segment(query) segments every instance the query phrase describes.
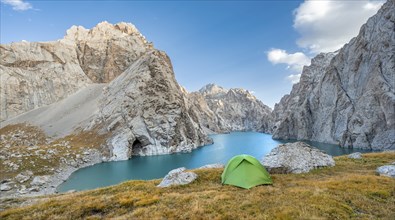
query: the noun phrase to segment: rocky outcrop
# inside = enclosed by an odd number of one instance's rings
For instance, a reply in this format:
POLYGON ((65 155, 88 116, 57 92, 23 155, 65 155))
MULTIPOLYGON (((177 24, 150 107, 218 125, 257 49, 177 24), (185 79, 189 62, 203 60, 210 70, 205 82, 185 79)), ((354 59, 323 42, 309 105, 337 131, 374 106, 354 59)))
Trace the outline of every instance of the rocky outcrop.
POLYGON ((211 142, 202 129, 199 122, 195 120, 189 115, 187 107, 187 98, 178 84, 175 79, 171 63, 168 57, 164 52, 153 50, 142 56, 123 73, 109 84, 105 89, 100 101, 99 111, 92 121, 91 128, 96 125, 105 126, 108 132, 115 134, 109 141, 109 145, 112 147, 113 159, 128 159, 132 155, 146 155, 167 154, 177 152, 188 151, 211 142))
POLYGON ((270 132, 272 120, 271 113, 271 109, 265 105, 247 90, 241 89, 230 89, 228 90, 214 84, 210 84, 205 86, 197 92, 194 92, 189 95, 189 99, 191 104, 190 111, 192 115, 199 119, 205 128, 209 129, 215 132, 246 131, 270 132))
POLYGON ((334 166, 335 162, 331 156, 305 143, 301 142, 296 142, 294 143, 280 144, 264 157, 262 161, 262 165, 271 173, 306 173, 313 169, 323 167, 334 166))
POLYGON ((378 167, 376 171, 379 175, 383 176, 387 176, 390 177, 395 178, 395 165, 386 165, 384 166, 378 167))
POLYGON ((309 140, 337 144, 346 147, 373 149, 395 149, 395 74, 394 52, 395 48, 395 32, 394 28, 395 16, 393 12, 395 8, 395 1, 387 1, 378 12, 363 25, 358 36, 352 40, 336 53, 321 54, 314 58, 310 66, 304 68, 300 82, 294 86, 290 94, 283 97, 279 104, 275 106, 273 114, 275 121, 273 129, 273 138, 288 139, 309 140))
POLYGON ((181 167, 170 171, 163 179, 159 185, 156 187, 168 187, 178 185, 185 185, 190 183, 194 181, 199 176, 195 173, 191 172, 185 172, 186 168, 185 167, 181 167))

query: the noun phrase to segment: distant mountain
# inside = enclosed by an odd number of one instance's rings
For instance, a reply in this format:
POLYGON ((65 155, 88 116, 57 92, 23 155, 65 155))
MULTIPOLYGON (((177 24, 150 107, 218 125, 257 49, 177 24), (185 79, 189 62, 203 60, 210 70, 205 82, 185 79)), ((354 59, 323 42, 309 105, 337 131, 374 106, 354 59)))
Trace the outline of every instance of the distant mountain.
MULTIPOLYGON (((214 84, 208 84, 198 91, 189 94, 189 99, 193 106, 191 111, 195 112, 196 116, 203 125, 205 127, 215 132, 246 131, 270 132, 271 124, 272 122, 271 109, 265 105, 247 90, 237 88, 228 90, 214 84)), ((195 115, 192 112, 191 115, 195 115)))
POLYGON ((274 121, 273 138, 287 139, 310 140, 338 144, 345 147, 351 147, 371 149, 395 149, 395 37, 395 4, 394 0, 388 0, 381 9, 362 26, 358 35, 336 53, 319 54, 312 60, 312 64, 304 69, 299 83, 295 84, 290 94, 283 97, 275 107, 273 113, 274 121))

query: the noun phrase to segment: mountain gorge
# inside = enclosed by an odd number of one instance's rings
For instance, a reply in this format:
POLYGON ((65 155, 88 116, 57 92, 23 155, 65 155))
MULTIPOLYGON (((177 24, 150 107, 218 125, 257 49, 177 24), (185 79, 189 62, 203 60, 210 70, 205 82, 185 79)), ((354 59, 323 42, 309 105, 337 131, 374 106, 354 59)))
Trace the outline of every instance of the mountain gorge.
POLYGON ((274 119, 273 138, 286 139, 309 140, 337 144, 343 147, 373 149, 395 149, 395 47, 395 5, 394 1, 387 1, 378 12, 362 26, 358 35, 336 53, 319 54, 312 60, 312 64, 304 69, 299 83, 294 85, 290 95, 284 96, 274 109, 273 114, 274 119))

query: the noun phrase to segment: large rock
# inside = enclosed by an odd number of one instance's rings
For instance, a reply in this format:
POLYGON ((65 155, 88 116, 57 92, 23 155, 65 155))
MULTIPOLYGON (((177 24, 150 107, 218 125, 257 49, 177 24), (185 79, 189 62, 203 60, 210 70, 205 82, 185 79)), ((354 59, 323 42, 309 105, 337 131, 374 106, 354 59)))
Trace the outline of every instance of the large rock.
POLYGON ((198 91, 190 94, 189 98, 191 106, 190 113, 200 120, 204 127, 216 132, 245 131, 270 132, 272 122, 271 109, 265 105, 247 90, 237 88, 228 90, 214 84, 208 84, 198 91))
POLYGON ((170 171, 163 179, 159 185, 156 187, 167 187, 177 185, 185 185, 190 183, 194 181, 198 176, 198 175, 192 172, 183 172, 187 169, 183 167, 182 167, 170 171))
POLYGON ((306 173, 313 169, 323 167, 334 166, 335 162, 331 156, 305 143, 301 142, 296 142, 294 143, 280 144, 275 148, 268 154, 263 158, 262 163, 270 173, 306 173))
POLYGON ((395 103, 395 65, 394 61, 395 41, 395 32, 394 28, 395 18, 395 4, 392 0, 386 2, 379 11, 362 26, 359 34, 336 53, 320 54, 312 60, 312 64, 304 69, 299 83, 294 85, 290 95, 284 96, 278 105, 276 105, 273 114, 275 120, 273 138, 286 139, 309 140, 337 144, 346 147, 373 149, 395 149, 395 113, 394 109, 395 103))
POLYGON ((387 165, 379 167, 378 167, 376 171, 379 175, 386 176, 390 177, 395 178, 395 165, 387 165))

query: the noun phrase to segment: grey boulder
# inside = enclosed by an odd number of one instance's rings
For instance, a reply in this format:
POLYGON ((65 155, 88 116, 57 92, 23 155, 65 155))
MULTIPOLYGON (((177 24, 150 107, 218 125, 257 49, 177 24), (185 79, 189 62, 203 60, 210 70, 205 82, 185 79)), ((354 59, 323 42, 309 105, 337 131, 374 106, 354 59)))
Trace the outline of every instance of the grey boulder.
POLYGON ((360 152, 356 152, 351 154, 350 155, 349 153, 348 158, 353 159, 362 159, 362 154, 360 152))
POLYGON ((170 171, 163 179, 159 185, 156 186, 159 187, 167 187, 175 185, 185 185, 190 183, 194 181, 198 176, 198 175, 192 172, 185 172, 186 168, 185 167, 181 167, 170 171))
POLYGON ((301 142, 296 142, 294 143, 280 144, 275 148, 267 155, 263 158, 262 163, 270 173, 306 173, 313 169, 323 167, 334 166, 335 162, 331 156, 305 143, 301 142))
POLYGON ((395 165, 387 165, 379 167, 378 167, 376 171, 380 176, 386 176, 390 177, 395 178, 395 165))
POLYGON ((47 175, 43 175, 45 176, 38 176, 34 177, 34 178, 31 183, 32 186, 41 186, 48 182, 50 177, 47 175))

